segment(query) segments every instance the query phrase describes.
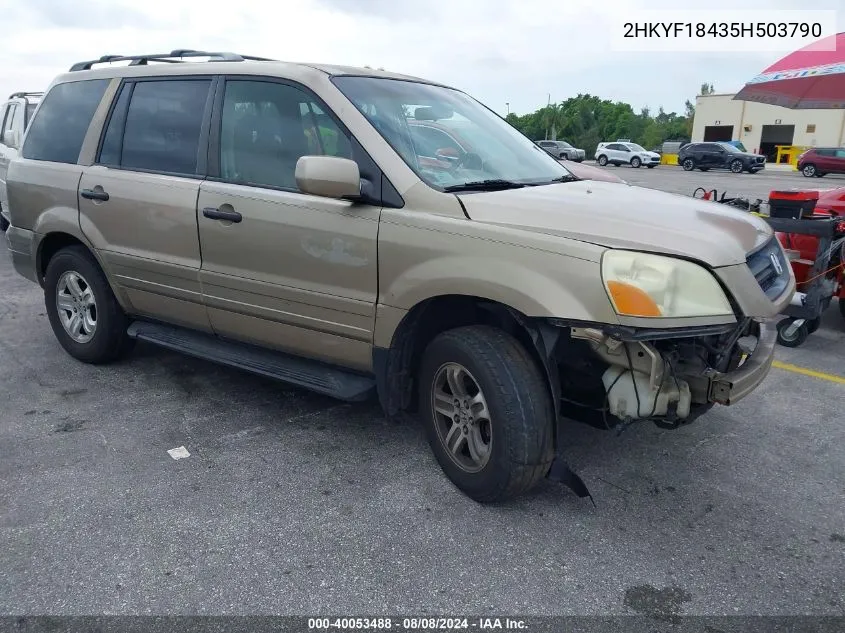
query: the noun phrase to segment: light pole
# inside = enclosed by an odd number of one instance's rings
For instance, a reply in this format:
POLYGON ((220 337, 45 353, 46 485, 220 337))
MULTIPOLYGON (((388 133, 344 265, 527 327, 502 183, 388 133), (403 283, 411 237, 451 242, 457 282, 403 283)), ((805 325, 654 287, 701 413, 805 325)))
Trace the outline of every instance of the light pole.
POLYGON ((507 111, 507 115, 509 115, 509 102, 506 102, 507 111))

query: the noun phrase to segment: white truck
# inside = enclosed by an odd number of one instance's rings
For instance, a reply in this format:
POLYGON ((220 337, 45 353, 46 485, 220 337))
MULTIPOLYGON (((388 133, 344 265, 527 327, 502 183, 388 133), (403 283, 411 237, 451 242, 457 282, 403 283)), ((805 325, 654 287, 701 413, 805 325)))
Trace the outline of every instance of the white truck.
POLYGON ((17 154, 21 146, 24 133, 43 94, 39 92, 17 92, 12 94, 0 109, 0 121, 3 125, 0 129, 0 231, 5 232, 9 225, 9 218, 7 204, 6 179, 9 163, 17 154))

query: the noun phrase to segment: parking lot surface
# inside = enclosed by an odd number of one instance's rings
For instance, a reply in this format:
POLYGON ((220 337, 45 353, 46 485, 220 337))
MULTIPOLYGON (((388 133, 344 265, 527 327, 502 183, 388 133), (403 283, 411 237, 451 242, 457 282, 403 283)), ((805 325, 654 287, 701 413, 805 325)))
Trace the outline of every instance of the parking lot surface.
MULTIPOLYGON (((575 424, 568 425, 568 459, 593 492, 595 505, 550 482, 516 502, 491 508, 472 503, 443 477, 417 425, 388 423, 375 405, 341 404, 256 377, 143 345, 120 364, 97 368, 76 362, 61 350, 50 330, 40 289, 14 274, 5 251, 0 259, 0 375, 0 612, 11 614, 459 614, 845 614, 845 385, 835 377, 845 375, 845 325, 835 304, 825 315, 823 326, 799 349, 778 348, 779 362, 817 372, 810 376, 777 366, 759 390, 733 407, 716 409, 687 428, 667 432, 645 422, 618 435, 575 424), (191 456, 175 462, 166 451, 183 445, 191 456)), ((678 168, 659 167, 653 170, 617 168, 630 182, 690 195, 697 185, 764 197, 770 188, 804 186, 801 176, 775 171, 754 175, 685 173, 678 168)), ((845 181, 828 177, 825 186, 845 181)))

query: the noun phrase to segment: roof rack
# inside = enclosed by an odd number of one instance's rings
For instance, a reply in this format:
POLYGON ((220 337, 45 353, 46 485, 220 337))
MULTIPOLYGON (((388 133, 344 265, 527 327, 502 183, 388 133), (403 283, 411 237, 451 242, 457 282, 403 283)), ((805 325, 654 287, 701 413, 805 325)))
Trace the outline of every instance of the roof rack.
POLYGON ((163 53, 127 56, 119 55, 104 55, 98 59, 75 63, 70 69, 70 72, 90 70, 94 64, 109 63, 120 61, 130 61, 130 66, 147 65, 150 61, 170 63, 180 63, 183 58, 206 57, 215 58, 208 61, 227 61, 231 62, 254 61, 277 61, 268 58, 225 52, 213 52, 188 49, 176 49, 168 53, 163 53))
POLYGON ((9 97, 9 99, 19 98, 36 97, 42 97, 44 93, 39 91, 40 92, 18 92, 12 93, 9 97))

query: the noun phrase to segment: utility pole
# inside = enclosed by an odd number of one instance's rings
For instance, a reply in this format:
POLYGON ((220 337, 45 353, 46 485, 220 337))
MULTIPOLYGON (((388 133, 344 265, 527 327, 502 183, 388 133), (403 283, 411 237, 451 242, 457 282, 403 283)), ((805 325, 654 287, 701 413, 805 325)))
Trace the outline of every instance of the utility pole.
MULTIPOLYGON (((547 116, 549 116, 550 112, 550 100, 551 96, 549 92, 548 96, 547 107, 547 116)), ((549 134, 548 124, 547 124, 545 132, 545 140, 548 140, 548 132, 549 134)))
POLYGON ((510 112, 509 107, 509 102, 506 102, 507 112, 507 114, 508 116, 510 112))

